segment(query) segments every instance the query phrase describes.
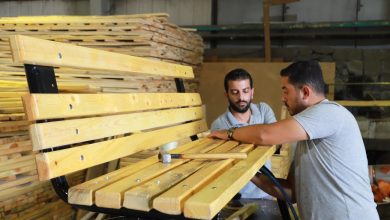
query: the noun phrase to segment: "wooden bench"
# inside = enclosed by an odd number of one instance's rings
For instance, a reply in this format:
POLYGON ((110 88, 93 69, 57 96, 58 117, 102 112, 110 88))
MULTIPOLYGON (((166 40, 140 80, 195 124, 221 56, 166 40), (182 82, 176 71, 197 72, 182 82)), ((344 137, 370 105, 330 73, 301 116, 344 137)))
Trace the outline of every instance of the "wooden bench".
POLYGON ((142 213, 157 213, 161 216, 174 215, 200 219, 212 219, 252 177, 271 156, 275 151, 275 147, 256 147, 250 144, 241 144, 234 141, 227 141, 208 139, 198 139, 197 134, 208 130, 201 107, 202 103, 199 94, 191 93, 184 93, 183 79, 194 77, 191 67, 168 63, 44 40, 18 35, 10 38, 14 62, 24 65, 29 86, 30 93, 22 97, 26 115, 31 124, 29 128, 34 151, 40 151, 35 157, 40 180, 51 180, 56 191, 61 198, 78 207, 98 212, 128 214, 132 211, 138 215, 142 213), (53 67, 66 67, 107 71, 112 73, 132 75, 150 75, 175 78, 179 93, 83 94, 59 94, 53 67), (172 153, 191 152, 212 152, 216 153, 231 152, 248 152, 248 158, 242 161, 230 159, 215 161, 206 161, 182 159, 174 159, 170 164, 163 164, 154 156, 104 175, 69 188, 64 175, 124 157, 142 150, 153 148, 191 136, 193 141, 174 149, 172 153))

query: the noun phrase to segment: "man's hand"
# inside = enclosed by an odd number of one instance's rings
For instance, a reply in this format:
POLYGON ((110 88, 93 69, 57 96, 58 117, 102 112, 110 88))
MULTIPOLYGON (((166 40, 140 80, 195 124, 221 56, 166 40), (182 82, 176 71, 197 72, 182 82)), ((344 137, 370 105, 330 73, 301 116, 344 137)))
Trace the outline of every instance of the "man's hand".
POLYGON ((211 138, 216 138, 224 140, 229 140, 227 130, 216 130, 218 131, 213 131, 206 137, 211 138))

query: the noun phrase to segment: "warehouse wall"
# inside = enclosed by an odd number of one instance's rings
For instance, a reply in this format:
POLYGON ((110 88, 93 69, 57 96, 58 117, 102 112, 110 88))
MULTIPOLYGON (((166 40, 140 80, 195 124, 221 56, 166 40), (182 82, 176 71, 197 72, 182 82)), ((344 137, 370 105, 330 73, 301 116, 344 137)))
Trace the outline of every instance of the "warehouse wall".
POLYGON ((73 1, 65 0, 37 0, 25 1, 0 1, 0 17, 20 16, 37 15, 85 15, 89 14, 89 0, 71 0, 73 1))
MULTIPOLYGON (((356 16, 357 6, 357 0, 345 0, 341 1, 337 0, 301 0, 298 2, 292 3, 287 5, 286 16, 286 20, 291 20, 304 22, 335 21, 354 21, 357 15, 358 20, 380 20, 389 19, 390 2, 385 0, 377 0, 373 1, 367 0, 360 0, 361 7, 356 16)), ((262 9, 262 0, 246 0, 244 5, 242 0, 219 0, 219 24, 229 24, 252 23, 260 22, 263 14, 262 9)), ((270 16, 274 18, 273 20, 280 20, 282 13, 282 6, 272 6, 270 9, 270 16)))

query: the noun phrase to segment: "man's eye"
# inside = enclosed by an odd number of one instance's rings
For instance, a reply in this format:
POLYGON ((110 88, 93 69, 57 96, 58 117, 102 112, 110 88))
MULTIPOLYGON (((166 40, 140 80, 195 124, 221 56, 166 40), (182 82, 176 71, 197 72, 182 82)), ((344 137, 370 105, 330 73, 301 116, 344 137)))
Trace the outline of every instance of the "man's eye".
POLYGON ((243 92, 245 93, 249 93, 249 89, 244 89, 243 92))
POLYGON ((231 93, 235 95, 236 94, 238 94, 238 91, 234 90, 236 91, 231 91, 231 93))

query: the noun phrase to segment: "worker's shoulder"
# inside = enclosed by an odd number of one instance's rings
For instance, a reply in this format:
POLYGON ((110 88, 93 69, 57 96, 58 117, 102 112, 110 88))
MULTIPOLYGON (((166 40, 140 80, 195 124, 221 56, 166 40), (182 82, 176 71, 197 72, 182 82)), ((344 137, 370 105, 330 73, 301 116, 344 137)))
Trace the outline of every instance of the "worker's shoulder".
POLYGON ((256 104, 252 104, 260 111, 258 112, 265 112, 269 111, 273 112, 272 108, 266 103, 264 102, 260 102, 256 104))
POLYGON ((229 125, 228 121, 227 114, 226 112, 222 114, 217 117, 212 123, 210 128, 212 131, 215 130, 227 129, 228 127, 228 123, 229 125))
POLYGON ((321 114, 324 114, 331 115, 334 117, 344 117, 349 116, 349 117, 353 116, 350 111, 343 106, 337 103, 338 102, 331 101, 326 99, 317 104, 316 104, 310 108, 309 112, 317 112, 321 114))

